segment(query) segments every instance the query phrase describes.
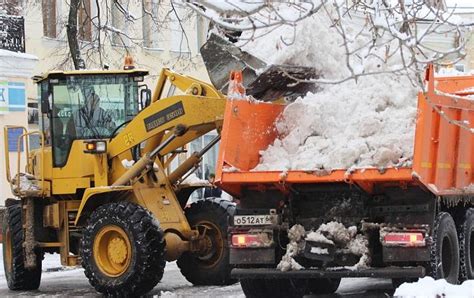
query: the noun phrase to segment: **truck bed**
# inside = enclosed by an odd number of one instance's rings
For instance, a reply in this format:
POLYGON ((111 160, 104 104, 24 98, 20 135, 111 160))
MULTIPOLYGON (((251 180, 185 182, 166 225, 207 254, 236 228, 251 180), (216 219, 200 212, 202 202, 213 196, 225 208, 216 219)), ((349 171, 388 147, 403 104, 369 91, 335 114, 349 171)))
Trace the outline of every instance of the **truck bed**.
POLYGON ((415 134, 413 163, 412 167, 379 169, 375 168, 362 168, 351 171, 340 169, 329 171, 316 170, 312 171, 252 171, 260 162, 260 151, 266 149, 278 136, 274 123, 282 112, 285 105, 237 100, 227 101, 216 175, 217 181, 224 190, 238 197, 243 188, 255 188, 259 189, 276 188, 284 190, 294 184, 343 183, 355 184, 370 194, 377 186, 398 186, 417 185, 426 189, 436 195, 453 196, 474 194, 474 99, 470 99, 469 95, 474 95, 474 76, 466 76, 434 78, 432 67, 427 71, 426 80, 428 91, 426 95, 420 92, 418 96, 418 115, 415 134), (452 120, 467 123, 468 129, 462 128, 452 120), (455 94, 455 97, 443 95, 445 93, 455 94))

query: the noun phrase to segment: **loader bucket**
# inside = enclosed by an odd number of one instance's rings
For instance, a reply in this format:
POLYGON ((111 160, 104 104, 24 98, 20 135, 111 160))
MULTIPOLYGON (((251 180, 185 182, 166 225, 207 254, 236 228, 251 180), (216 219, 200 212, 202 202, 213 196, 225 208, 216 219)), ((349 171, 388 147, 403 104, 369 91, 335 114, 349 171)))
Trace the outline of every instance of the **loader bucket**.
POLYGON ((263 61, 256 57, 242 50, 233 44, 215 34, 212 34, 200 50, 203 59, 211 81, 214 86, 223 93, 226 94, 229 80, 229 73, 233 70, 242 70, 243 76, 243 84, 246 90, 247 94, 252 96, 259 100, 266 101, 276 100, 282 97, 287 97, 291 99, 305 94, 309 91, 316 91, 317 87, 314 83, 304 82, 306 80, 319 78, 319 74, 315 69, 310 67, 283 65, 268 65, 263 61))

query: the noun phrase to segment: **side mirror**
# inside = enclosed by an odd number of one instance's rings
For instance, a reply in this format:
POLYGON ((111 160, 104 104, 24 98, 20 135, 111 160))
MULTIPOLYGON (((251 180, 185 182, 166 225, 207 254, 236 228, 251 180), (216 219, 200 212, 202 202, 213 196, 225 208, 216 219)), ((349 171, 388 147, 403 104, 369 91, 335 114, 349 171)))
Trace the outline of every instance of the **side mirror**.
POLYGON ((50 112, 50 104, 49 99, 45 99, 41 101, 41 112, 42 114, 46 114, 50 112))
POLYGON ((140 101, 141 109, 143 109, 147 107, 151 104, 151 96, 152 94, 150 89, 146 88, 145 89, 141 89, 140 94, 140 101))

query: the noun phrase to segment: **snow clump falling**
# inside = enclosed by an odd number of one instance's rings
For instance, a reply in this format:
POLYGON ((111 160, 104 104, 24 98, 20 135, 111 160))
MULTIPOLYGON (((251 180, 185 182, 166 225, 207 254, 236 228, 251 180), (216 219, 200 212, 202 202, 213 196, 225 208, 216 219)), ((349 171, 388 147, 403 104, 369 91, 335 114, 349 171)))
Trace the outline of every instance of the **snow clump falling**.
MULTIPOLYGON (((417 111, 417 89, 408 77, 389 73, 363 76, 336 84, 320 84, 317 92, 308 94, 287 106, 276 124, 280 137, 265 150, 261 152, 261 162, 254 170, 288 170, 347 169, 353 167, 372 167, 383 168, 391 166, 409 166, 413 153, 414 128, 417 111)), ((283 26, 269 33, 244 44, 243 49, 271 64, 287 64, 315 67, 326 81, 337 81, 349 76, 344 47, 341 39, 324 10, 298 23, 297 27, 283 26)), ((368 72, 384 71, 398 64, 399 54, 383 61, 368 55, 355 55, 349 59, 355 73, 362 74, 368 72)), ((363 48, 371 37, 369 32, 358 32, 361 20, 353 16, 343 22, 353 22, 354 26, 346 26, 348 36, 353 37, 350 48, 363 48)), ((378 50, 382 53, 386 48, 382 47, 378 50)), ((362 49, 359 54, 364 54, 362 49)))

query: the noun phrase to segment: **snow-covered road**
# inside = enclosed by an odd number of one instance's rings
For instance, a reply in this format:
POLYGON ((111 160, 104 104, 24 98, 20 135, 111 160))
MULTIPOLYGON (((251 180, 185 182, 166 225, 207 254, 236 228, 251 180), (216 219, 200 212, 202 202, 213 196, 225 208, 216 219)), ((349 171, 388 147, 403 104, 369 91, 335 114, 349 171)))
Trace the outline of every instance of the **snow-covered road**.
MULTIPOLYGON (((44 270, 40 287, 38 291, 24 292, 19 292, 9 291, 6 282, 3 269, 3 261, 0 257, 0 297, 25 296, 54 296, 58 297, 71 296, 77 296, 100 297, 90 285, 81 268, 63 270, 57 271, 61 267, 59 263, 59 255, 46 254, 43 263, 44 270)), ((222 287, 215 286, 201 287, 193 287, 191 283, 187 282, 180 272, 175 262, 167 264, 164 276, 162 280, 153 290, 149 295, 172 297, 245 297, 239 284, 222 287)), ((377 279, 359 278, 361 279, 343 279, 336 295, 324 296, 325 297, 385 297, 393 293, 390 280, 381 279, 377 279)), ((0 256, 3 254, 0 248, 0 256)))

